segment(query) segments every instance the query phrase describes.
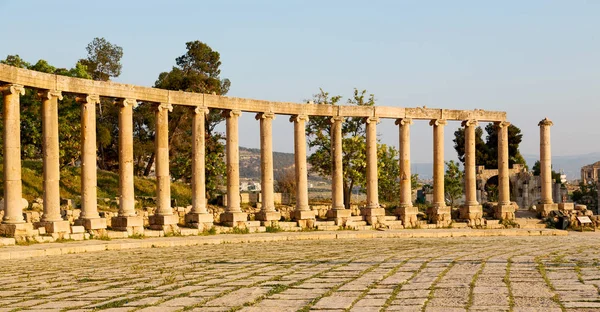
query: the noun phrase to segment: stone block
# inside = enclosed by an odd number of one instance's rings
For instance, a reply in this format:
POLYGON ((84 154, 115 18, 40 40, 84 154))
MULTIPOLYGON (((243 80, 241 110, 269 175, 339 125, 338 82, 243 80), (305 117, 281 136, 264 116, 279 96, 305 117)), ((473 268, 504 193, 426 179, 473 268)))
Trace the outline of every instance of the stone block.
POLYGON ((575 207, 574 203, 559 203, 558 205, 558 209, 562 211, 571 211, 575 209, 575 207))
POLYGON ((154 214, 156 215, 149 216, 149 222, 151 226, 154 225, 162 226, 163 225, 174 225, 178 224, 179 218, 179 216, 175 214, 169 215, 158 215, 154 214))
POLYGON ((221 222, 228 222, 232 223, 243 222, 247 221, 248 217, 247 213, 241 212, 225 212, 220 215, 220 218, 221 222))
POLYGON ((92 219, 78 219, 74 221, 75 225, 82 226, 87 230, 93 230, 106 229, 107 225, 106 224, 106 219, 102 218, 96 218, 92 219))
POLYGON ((403 227, 407 228, 419 227, 418 220, 417 216, 418 212, 418 208, 417 207, 409 206, 401 206, 396 209, 395 213, 398 217, 398 220, 402 221, 403 227))
POLYGON ((130 228, 135 227, 143 227, 143 217, 139 216, 119 216, 115 217, 111 217, 111 226, 113 230, 122 231, 127 231, 129 227, 130 228))
POLYGON ((47 234, 48 233, 70 233, 71 229, 69 221, 64 220, 62 221, 50 221, 40 222, 34 223, 34 227, 38 228, 39 229, 44 228, 47 234))
POLYGON ((483 210, 481 205, 464 205, 459 208, 459 218, 465 220, 469 220, 469 221, 477 219, 481 219, 483 215, 483 210))
POLYGON ((46 230, 45 227, 40 227, 38 228, 37 228, 39 235, 44 235, 46 234, 46 230))
POLYGON ((276 221, 280 220, 281 216, 281 214, 279 212, 275 211, 261 211, 255 214, 255 218, 256 220, 265 221, 276 221))
POLYGON ((10 238, 0 237, 0 247, 3 246, 12 246, 16 244, 16 242, 15 238, 10 238))
POLYGON ((306 220, 310 219, 314 220, 315 218, 315 211, 309 210, 307 211, 293 211, 292 214, 292 218, 295 220, 306 220))
POLYGON ((214 219, 212 214, 210 213, 187 213, 185 217, 185 222, 186 224, 193 223, 213 223, 214 219))
POLYGON ((361 215, 366 216, 385 216, 385 209, 383 208, 362 208, 361 211, 361 215))
POLYGON ((327 212, 327 217, 330 218, 336 219, 343 218, 349 218, 351 215, 351 210, 347 209, 332 209, 327 212))
POLYGON ((84 233, 85 231, 85 230, 84 226, 78 226, 74 225, 72 226, 71 227, 71 233, 73 234, 84 233))
POLYGON ((75 233, 70 235, 70 239, 78 241, 81 241, 85 239, 84 233, 75 233))
POLYGON ((552 203, 550 204, 537 204, 536 206, 536 210, 538 214, 539 215, 543 218, 545 218, 549 215, 550 211, 554 210, 558 210, 558 204, 552 203))
POLYGON ((0 235, 5 236, 11 237, 28 236, 32 236, 34 233, 33 224, 29 223, 18 223, 14 224, 0 224, 0 235))

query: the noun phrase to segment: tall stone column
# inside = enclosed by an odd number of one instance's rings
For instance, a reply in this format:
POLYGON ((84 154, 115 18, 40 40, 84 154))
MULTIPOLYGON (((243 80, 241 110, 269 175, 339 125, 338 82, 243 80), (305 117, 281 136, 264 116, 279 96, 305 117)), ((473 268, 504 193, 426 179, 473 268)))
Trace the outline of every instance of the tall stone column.
POLYGON ((335 116, 330 119, 331 127, 331 147, 332 169, 332 209, 328 213, 328 217, 331 218, 336 219, 337 224, 343 224, 348 217, 350 217, 351 213, 349 209, 345 209, 344 202, 343 179, 343 161, 342 138, 342 124, 345 118, 341 116, 335 116))
POLYGON ((508 140, 508 128, 511 124, 508 122, 496 122, 495 125, 497 131, 498 143, 498 204, 495 213, 495 217, 499 219, 514 219, 515 206, 510 201, 509 159, 508 140))
POLYGON ((133 108, 137 107, 137 103, 136 99, 118 99, 115 104, 119 107, 119 118, 118 116, 119 132, 118 136, 119 144, 119 207, 118 216, 112 218, 111 223, 111 227, 116 230, 128 231, 132 234, 135 232, 139 233, 143 232, 143 217, 136 214, 135 207, 134 182, 133 127, 133 108))
POLYGON ((476 183, 476 140, 475 131, 478 124, 477 120, 466 120, 462 122, 462 126, 465 127, 465 162, 464 166, 465 196, 465 204, 460 209, 460 218, 468 220, 470 226, 481 225, 482 220, 482 206, 477 202, 476 183))
POLYGON ((205 230, 209 229, 213 224, 213 215, 208 212, 206 204, 206 191, 205 168, 205 157, 206 153, 205 148, 206 137, 205 122, 206 116, 210 111, 204 107, 194 107, 192 113, 193 113, 192 126, 192 210, 186 215, 185 219, 188 226, 205 230))
POLYGON ((410 126, 413 122, 412 118, 400 118, 402 119, 397 119, 395 123, 399 126, 399 155, 400 187, 400 202, 399 206, 396 210, 396 214, 403 223, 404 227, 408 228, 417 226, 418 220, 417 221, 418 208, 412 206, 412 192, 411 173, 410 150, 410 126))
POLYGON ((537 124, 540 128, 540 164, 541 194, 540 203, 536 207, 537 212, 544 217, 548 216, 550 211, 558 209, 558 204, 554 203, 552 195, 552 186, 553 182, 552 175, 551 150, 550 128, 553 126, 553 122, 547 118, 545 118, 537 124))
POLYGON ((77 98, 81 105, 81 191, 82 195, 81 202, 81 215, 75 224, 83 225, 86 230, 100 230, 106 228, 106 219, 100 217, 97 208, 97 160, 96 125, 96 106, 100 101, 99 95, 86 95, 88 96, 77 98))
POLYGON ((21 170, 21 153, 20 130, 20 96, 25 94, 24 86, 12 84, 3 86, 0 90, 3 94, 4 100, 3 120, 4 126, 3 132, 4 172, 4 216, 2 222, 4 225, 0 226, 0 234, 7 234, 11 236, 18 235, 17 227, 23 227, 24 220, 23 215, 22 187, 21 170))
POLYGON ((156 202, 157 206, 153 216, 149 216, 150 229, 161 230, 171 232, 177 230, 177 226, 179 219, 178 215, 174 214, 171 205, 169 158, 168 121, 168 113, 173 110, 173 106, 168 103, 155 104, 155 117, 156 121, 155 132, 155 165, 157 196, 156 202))
POLYGON ((68 221, 62 219, 60 212, 60 172, 58 118, 58 100, 63 98, 60 91, 55 91, 45 90, 38 93, 42 99, 42 120, 43 142, 43 164, 44 212, 40 222, 35 225, 37 227, 44 227, 47 233, 66 233, 70 232, 70 225, 68 221))
POLYGON ((439 225, 448 225, 451 221, 450 207, 446 206, 445 201, 444 174, 445 163, 444 162, 444 127, 448 121, 441 119, 436 120, 431 120, 430 124, 433 128, 433 147, 434 153, 433 176, 433 200, 432 207, 428 212, 430 217, 430 221, 439 225))
POLYGON ((289 121, 294 123, 294 145, 295 167, 296 189, 296 208, 293 214, 293 218, 298 221, 302 227, 312 227, 312 223, 310 220, 315 220, 315 213, 309 208, 308 193, 308 183, 307 179, 308 175, 307 168, 306 141, 305 126, 306 121, 308 121, 308 116, 304 115, 291 116, 289 121))
POLYGON ((256 216, 257 220, 268 222, 275 221, 279 221, 281 214, 275 210, 274 199, 273 157, 272 136, 272 122, 275 117, 274 113, 258 113, 255 118, 260 121, 260 133, 261 155, 261 186, 262 204, 261 211, 256 216))
POLYGON ((377 133, 376 126, 379 121, 379 117, 369 117, 364 119, 366 126, 366 146, 367 166, 366 170, 367 190, 367 204, 365 208, 361 210, 362 215, 364 215, 367 222, 372 225, 383 222, 383 218, 385 215, 385 209, 380 207, 378 199, 378 171, 377 148, 377 133))
POLYGON ((226 119, 226 155, 227 177, 227 207, 225 212, 221 214, 220 220, 227 225, 235 227, 240 226, 244 227, 247 220, 247 214, 242 211, 240 206, 239 159, 239 128, 238 124, 241 113, 239 110, 224 110, 223 115, 226 119))

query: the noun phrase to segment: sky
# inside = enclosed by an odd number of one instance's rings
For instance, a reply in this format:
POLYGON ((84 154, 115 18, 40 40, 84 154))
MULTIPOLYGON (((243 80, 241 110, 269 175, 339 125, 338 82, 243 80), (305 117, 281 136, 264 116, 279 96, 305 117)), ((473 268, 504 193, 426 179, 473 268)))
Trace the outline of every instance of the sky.
MULTIPOLYGON (((160 72, 171 70, 176 58, 186 52, 185 42, 197 40, 203 41, 221 54, 221 77, 232 80, 229 96, 302 103, 323 89, 333 95, 342 95, 346 101, 355 88, 374 94, 379 106, 419 107, 458 109, 478 109, 506 111, 508 120, 521 129, 524 135, 520 150, 525 155, 539 155, 539 121, 546 117, 552 120, 552 155, 572 155, 600 152, 598 120, 600 109, 600 1, 563 0, 493 1, 350 1, 112 1, 56 1, 0 0, 0 28, 5 32, 0 44, 0 59, 15 53, 31 63, 43 58, 54 66, 69 68, 86 55, 85 47, 96 37, 102 37, 124 49, 122 74, 114 81, 152 87, 160 72)), ((412 128, 411 149, 413 162, 426 163, 432 161, 432 130, 426 121, 416 121, 412 128)), ((293 152, 293 128, 285 116, 278 116, 274 122, 274 151, 293 152)), ((259 124, 251 113, 244 113, 240 122, 240 146, 259 148, 259 124)), ((398 146, 398 129, 391 120, 382 120, 378 127, 380 142, 398 146)), ((446 159, 456 159, 452 138, 460 122, 450 122, 445 130, 446 159)))

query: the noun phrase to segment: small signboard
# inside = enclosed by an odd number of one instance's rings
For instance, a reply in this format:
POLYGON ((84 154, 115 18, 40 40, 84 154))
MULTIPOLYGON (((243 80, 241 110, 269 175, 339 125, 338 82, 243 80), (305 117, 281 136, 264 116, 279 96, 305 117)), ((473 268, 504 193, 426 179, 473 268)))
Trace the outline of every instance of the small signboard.
POLYGON ((592 223, 591 219, 587 216, 578 216, 577 218, 578 220, 582 225, 588 223, 592 223))

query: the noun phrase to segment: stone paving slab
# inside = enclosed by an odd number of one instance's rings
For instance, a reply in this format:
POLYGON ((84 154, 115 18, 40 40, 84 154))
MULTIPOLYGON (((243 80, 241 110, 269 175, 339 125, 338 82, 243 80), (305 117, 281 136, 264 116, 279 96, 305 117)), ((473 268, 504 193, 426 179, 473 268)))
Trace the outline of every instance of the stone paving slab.
POLYGON ((159 248, 115 248, 98 253, 63 254, 41 258, 3 260, 0 272, 0 311, 107 311, 111 312, 134 311, 257 311, 261 312, 282 311, 502 311, 600 311, 600 235, 581 235, 572 232, 569 236, 496 236, 484 237, 343 239, 255 242, 240 244, 190 245, 159 248))

